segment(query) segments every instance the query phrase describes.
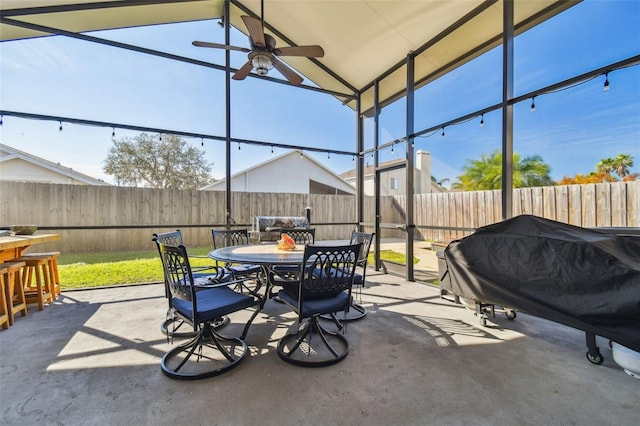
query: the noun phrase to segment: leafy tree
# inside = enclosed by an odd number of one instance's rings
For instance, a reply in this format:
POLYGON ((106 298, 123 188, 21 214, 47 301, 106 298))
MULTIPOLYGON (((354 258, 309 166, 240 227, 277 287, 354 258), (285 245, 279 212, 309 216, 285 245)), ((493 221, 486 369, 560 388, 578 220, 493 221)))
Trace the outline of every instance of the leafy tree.
POLYGON ((574 177, 563 177, 558 183, 558 185, 585 184, 594 183, 613 182, 617 180, 608 173, 604 172, 592 172, 586 175, 582 174, 578 174, 574 177))
MULTIPOLYGON (((453 189, 470 190, 487 190, 500 189, 502 184, 502 154, 498 149, 491 155, 482 154, 480 160, 467 160, 466 164, 463 168, 464 172, 452 186, 453 189)), ((555 185, 550 176, 550 167, 537 155, 526 157, 521 159, 517 153, 513 154, 513 187, 530 187, 555 185)))
POLYGON ((133 138, 121 138, 113 141, 113 145, 109 150, 103 169, 108 174, 114 177, 118 184, 158 188, 197 189, 214 181, 210 176, 211 166, 204 158, 204 152, 187 145, 186 141, 175 135, 163 135, 160 141, 156 136, 143 133, 133 138))
POLYGON ((634 165, 634 160, 632 156, 628 154, 619 154, 614 158, 605 158, 599 161, 596 166, 595 171, 586 175, 578 174, 574 177, 565 177, 557 183, 561 185, 594 183, 613 182, 619 181, 613 176, 614 172, 622 181, 632 181, 638 178, 638 173, 630 173, 630 167, 634 165))

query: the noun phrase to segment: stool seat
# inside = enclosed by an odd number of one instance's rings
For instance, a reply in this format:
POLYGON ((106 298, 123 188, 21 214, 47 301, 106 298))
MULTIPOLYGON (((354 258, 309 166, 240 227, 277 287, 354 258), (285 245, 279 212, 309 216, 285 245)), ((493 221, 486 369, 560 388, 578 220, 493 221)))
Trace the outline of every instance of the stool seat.
POLYGON ((53 251, 51 252, 29 253, 23 253, 22 256, 23 258, 27 258, 43 256, 49 256, 49 266, 50 280, 53 286, 52 285, 51 295, 53 300, 57 299, 57 296, 61 294, 61 289, 59 276, 58 269, 57 258, 61 253, 58 251, 53 251))
POLYGON ((2 267, 3 287, 7 309, 7 313, 10 325, 13 325, 15 320, 15 314, 19 312, 23 316, 27 316, 27 304, 24 292, 23 283, 21 272, 23 267, 25 266, 25 262, 11 261, 13 262, 5 262, 0 265, 2 267))

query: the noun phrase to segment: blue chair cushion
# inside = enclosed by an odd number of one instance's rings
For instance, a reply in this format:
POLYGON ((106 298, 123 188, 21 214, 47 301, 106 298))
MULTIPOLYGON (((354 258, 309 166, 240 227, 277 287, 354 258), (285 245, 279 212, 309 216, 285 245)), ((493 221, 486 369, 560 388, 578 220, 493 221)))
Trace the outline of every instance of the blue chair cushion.
POLYGON ((243 264, 241 265, 237 265, 229 266, 227 269, 236 276, 243 276, 255 274, 259 273, 261 270, 261 265, 255 265, 243 264))
MULTIPOLYGON (((343 310, 350 305, 350 298, 348 293, 342 290, 341 292, 333 296, 320 299, 309 300, 305 299, 302 305, 302 310, 299 314, 304 318, 308 318, 316 315, 320 315, 333 312, 337 312, 343 310)), ((293 306, 298 306, 298 297, 294 294, 292 295, 286 288, 277 293, 282 300, 293 306)))
MULTIPOLYGON (((216 288, 200 289, 197 293, 197 315, 194 317, 196 322, 210 321, 217 318, 251 306, 256 302, 253 297, 238 293, 227 287, 218 287, 216 288)), ((193 305, 191 301, 181 299, 173 297, 172 304, 175 309, 184 316, 188 318, 194 318, 193 313, 193 305)))
POLYGON ((205 273, 193 273, 194 280, 197 285, 205 285, 215 283, 222 283, 230 281, 232 278, 232 274, 228 271, 224 270, 223 274, 217 275, 219 274, 205 273))

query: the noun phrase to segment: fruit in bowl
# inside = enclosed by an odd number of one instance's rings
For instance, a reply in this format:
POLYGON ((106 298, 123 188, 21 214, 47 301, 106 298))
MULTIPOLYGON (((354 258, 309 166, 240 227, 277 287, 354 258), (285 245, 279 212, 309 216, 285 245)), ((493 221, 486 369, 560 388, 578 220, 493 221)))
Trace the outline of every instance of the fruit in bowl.
POLYGON ((294 250, 296 249, 296 245, 294 240, 288 235, 286 233, 282 233, 281 235, 281 239, 277 241, 277 248, 281 250, 294 250))
POLYGON ((16 235, 33 235, 36 231, 38 227, 36 226, 38 225, 11 225, 10 228, 11 232, 12 232, 16 235))

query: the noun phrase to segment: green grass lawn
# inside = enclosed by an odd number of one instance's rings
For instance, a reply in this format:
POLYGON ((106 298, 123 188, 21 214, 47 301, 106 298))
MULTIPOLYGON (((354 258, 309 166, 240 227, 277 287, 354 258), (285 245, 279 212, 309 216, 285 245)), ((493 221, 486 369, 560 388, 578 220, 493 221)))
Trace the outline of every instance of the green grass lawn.
MULTIPOLYGON (((60 277, 62 289, 70 289, 153 282, 163 282, 163 276, 162 267, 157 250, 150 251, 128 252, 114 252, 90 254, 61 254, 58 260, 60 277)), ((189 249, 189 256, 205 256, 205 258, 191 258, 191 266, 216 265, 213 260, 206 258, 207 253, 212 250, 209 246, 189 249)), ((388 250, 383 250, 380 257, 391 262, 404 264, 406 260, 406 255, 388 250)), ((373 254, 369 255, 369 264, 373 264, 373 254)), ((414 264, 419 260, 414 256, 414 264)))

